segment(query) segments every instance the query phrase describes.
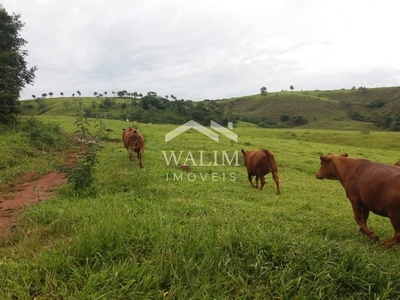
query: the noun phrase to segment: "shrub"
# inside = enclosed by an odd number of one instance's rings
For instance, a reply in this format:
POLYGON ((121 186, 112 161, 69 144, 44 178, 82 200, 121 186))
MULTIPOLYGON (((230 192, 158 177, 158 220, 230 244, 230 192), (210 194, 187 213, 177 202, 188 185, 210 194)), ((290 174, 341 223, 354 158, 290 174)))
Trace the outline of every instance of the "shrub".
POLYGON ((280 119, 282 122, 286 122, 290 120, 290 117, 287 115, 282 115, 280 118, 280 119))
POLYGON ((368 107, 375 108, 379 108, 383 107, 386 103, 385 101, 381 100, 375 100, 371 102, 368 105, 368 107))
POLYGON ((24 131, 29 138, 33 146, 39 149, 45 150, 51 147, 58 147, 60 148, 67 144, 68 137, 60 126, 56 124, 48 123, 44 123, 40 121, 33 117, 31 117, 22 121, 20 125, 21 130, 24 131))
POLYGON ((298 116, 294 116, 291 121, 292 124, 296 126, 303 125, 308 123, 308 120, 303 117, 304 116, 299 115, 298 116))
POLYGON ((108 97, 100 103, 100 107, 101 109, 112 108, 116 108, 117 106, 116 101, 115 103, 115 99, 109 98, 108 97))
POLYGON ((105 126, 101 118, 96 119, 96 126, 98 129, 94 136, 91 136, 89 129, 90 125, 88 122, 83 105, 81 100, 79 100, 77 110, 77 117, 75 123, 78 129, 74 134, 77 134, 82 144, 82 153, 78 159, 78 164, 67 169, 67 173, 68 183, 72 184, 73 190, 79 195, 85 193, 91 192, 91 187, 94 179, 93 177, 97 163, 99 163, 98 156, 102 148, 100 144, 101 140, 105 135, 105 126))
POLYGON ((348 113, 348 116, 353 120, 365 122, 369 122, 371 121, 370 118, 366 117, 362 115, 358 112, 354 111, 352 111, 348 113))
POLYGON ((367 93, 368 91, 369 90, 365 87, 361 86, 358 88, 358 92, 359 91, 362 93, 367 93))

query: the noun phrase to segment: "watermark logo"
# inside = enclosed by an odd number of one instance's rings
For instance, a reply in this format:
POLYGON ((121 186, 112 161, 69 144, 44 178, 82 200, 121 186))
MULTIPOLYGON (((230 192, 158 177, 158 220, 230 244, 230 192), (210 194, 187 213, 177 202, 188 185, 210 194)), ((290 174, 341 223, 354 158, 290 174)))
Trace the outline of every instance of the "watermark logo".
MULTIPOLYGON (((190 167, 238 167, 240 166, 238 158, 239 154, 239 151, 235 151, 230 154, 224 150, 214 150, 210 151, 204 150, 190 151, 192 150, 181 151, 171 151, 161 151, 167 167, 174 165, 181 168, 181 170, 190 170, 190 167)), ((228 129, 211 120, 210 129, 200 124, 193 120, 191 120, 164 135, 166 143, 183 133, 191 129, 194 129, 216 142, 219 142, 219 133, 236 142, 238 141, 238 135, 232 131, 233 127, 233 122, 228 122, 228 129)), ((218 171, 218 172, 207 173, 190 171, 188 172, 171 173, 173 174, 166 173, 166 181, 187 181, 191 182, 199 180, 204 181, 208 180, 215 181, 236 181, 236 174, 232 172, 227 173, 218 171)))
MULTIPOLYGON (((176 128, 165 135, 165 142, 167 142, 174 138, 190 129, 194 129, 208 137, 213 140, 217 142, 219 141, 219 135, 214 132, 206 127, 200 124, 193 120, 191 120, 176 128)), ((237 142, 239 137, 232 131, 227 128, 232 129, 234 124, 231 122, 228 123, 228 128, 223 127, 219 124, 211 120, 211 128, 224 135, 230 139, 237 142)))

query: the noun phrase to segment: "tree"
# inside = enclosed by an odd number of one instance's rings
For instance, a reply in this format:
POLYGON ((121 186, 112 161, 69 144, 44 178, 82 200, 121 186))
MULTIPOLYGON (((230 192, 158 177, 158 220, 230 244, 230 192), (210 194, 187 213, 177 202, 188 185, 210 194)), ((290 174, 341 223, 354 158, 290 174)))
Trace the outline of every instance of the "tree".
POLYGON ((50 99, 53 95, 53 92, 49 92, 50 99))
POLYGON ((267 94, 267 88, 265 87, 263 87, 259 90, 261 90, 261 94, 262 96, 266 96, 267 94))
POLYGON ((47 94, 45 93, 43 93, 42 96, 42 98, 46 98, 47 94))
POLYGON ((303 117, 304 116, 298 115, 296 116, 294 116, 291 121, 293 125, 303 125, 308 123, 308 120, 303 117))
POLYGON ((286 115, 282 115, 280 118, 280 119, 282 122, 286 122, 290 120, 290 116, 286 115))
POLYGON ((37 97, 34 95, 32 95, 32 98, 35 99, 37 97))
POLYGON ((294 86, 292 85, 290 85, 290 89, 291 89, 293 95, 294 86))
POLYGON ((63 98, 64 94, 63 91, 62 93, 61 91, 60 94, 63 98))
POLYGON ((94 96, 96 97, 98 93, 96 92, 94 92, 94 96))
POLYGON ((125 97, 127 95, 127 91, 125 90, 121 90, 123 91, 118 91, 117 94, 118 97, 125 97))
POLYGON ((78 96, 81 96, 81 92, 78 90, 77 92, 78 96))
POLYGON ((9 15, 0 3, 0 124, 11 124, 15 123, 20 112, 19 101, 20 93, 27 84, 32 84, 34 80, 37 67, 28 68, 27 63, 25 59, 28 54, 28 51, 22 49, 27 42, 18 34, 25 24, 20 21, 20 14, 9 15))

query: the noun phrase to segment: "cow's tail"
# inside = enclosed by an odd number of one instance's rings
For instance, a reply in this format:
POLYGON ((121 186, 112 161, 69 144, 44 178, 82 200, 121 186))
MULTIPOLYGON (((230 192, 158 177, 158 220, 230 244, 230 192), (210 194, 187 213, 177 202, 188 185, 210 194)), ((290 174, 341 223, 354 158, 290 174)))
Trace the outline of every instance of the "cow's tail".
POLYGON ((263 151, 267 156, 267 158, 271 167, 271 171, 273 172, 277 172, 278 170, 276 162, 274 156, 272 152, 266 149, 262 149, 263 151))

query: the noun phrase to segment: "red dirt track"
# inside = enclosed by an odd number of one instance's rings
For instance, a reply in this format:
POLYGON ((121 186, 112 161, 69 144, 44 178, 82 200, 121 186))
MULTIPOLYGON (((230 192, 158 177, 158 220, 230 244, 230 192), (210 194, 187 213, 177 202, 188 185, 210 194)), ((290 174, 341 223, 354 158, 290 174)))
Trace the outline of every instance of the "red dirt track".
POLYGON ((11 191, 0 194, 0 238, 8 234, 15 225, 16 223, 16 215, 21 212, 24 208, 42 201, 45 201, 54 196, 54 190, 66 181, 65 174, 63 173, 52 172, 36 180, 31 180, 36 174, 26 174, 18 179, 18 182, 24 182, 13 187, 11 191))

